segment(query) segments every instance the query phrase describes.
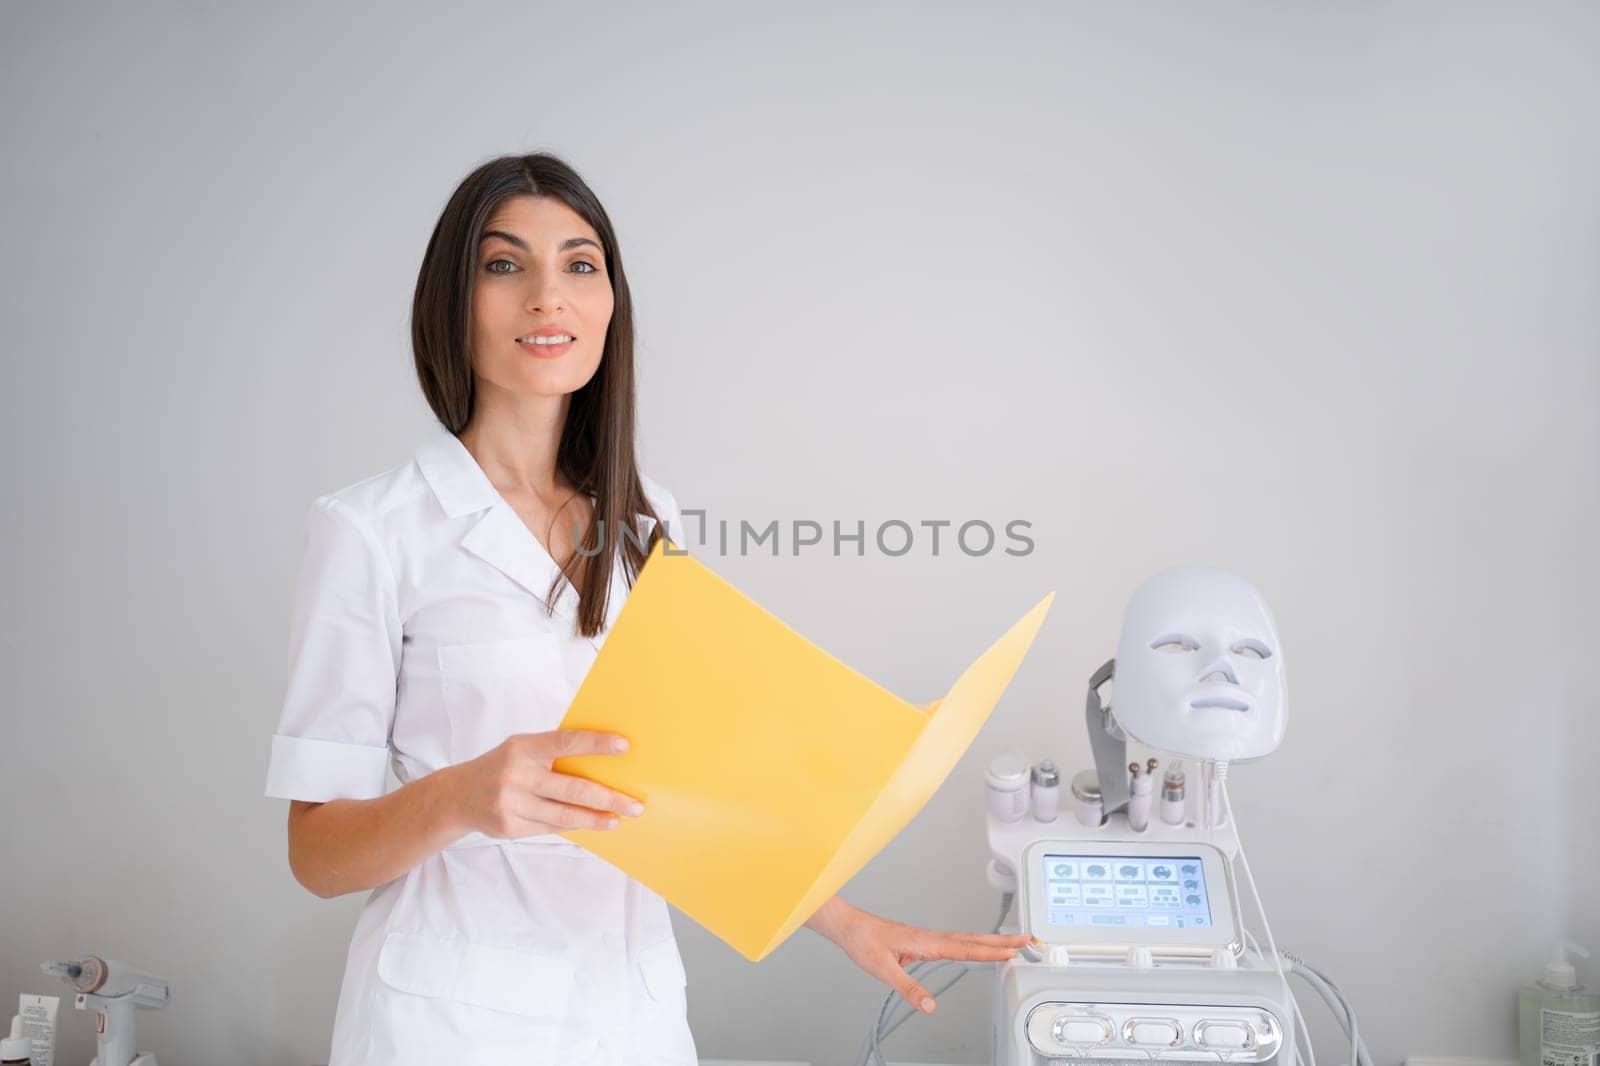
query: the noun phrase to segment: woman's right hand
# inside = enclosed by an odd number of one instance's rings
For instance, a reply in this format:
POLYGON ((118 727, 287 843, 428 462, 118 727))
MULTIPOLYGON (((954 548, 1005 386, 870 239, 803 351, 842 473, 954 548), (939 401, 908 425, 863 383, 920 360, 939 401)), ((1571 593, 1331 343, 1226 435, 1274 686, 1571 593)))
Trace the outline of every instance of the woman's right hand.
POLYGON ((513 735, 483 755, 451 767, 458 815, 467 828, 499 839, 556 833, 574 829, 610 829, 619 824, 616 814, 638 817, 644 807, 631 797, 590 780, 553 771, 551 763, 560 758, 582 755, 618 755, 627 750, 627 740, 613 734, 587 730, 558 730, 540 733, 513 735))

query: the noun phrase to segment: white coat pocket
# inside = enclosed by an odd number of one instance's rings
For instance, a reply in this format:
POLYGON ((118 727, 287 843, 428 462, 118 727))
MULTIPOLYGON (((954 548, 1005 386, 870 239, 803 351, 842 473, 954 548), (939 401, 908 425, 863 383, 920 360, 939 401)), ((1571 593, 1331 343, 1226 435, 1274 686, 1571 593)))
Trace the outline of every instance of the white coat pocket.
POLYGON ((564 957, 415 933, 390 932, 385 938, 376 967, 383 986, 375 999, 374 1039, 390 1046, 376 1049, 375 1062, 471 1062, 478 1064, 549 1062, 565 1023, 575 972, 574 964, 564 957))
POLYGON ((643 991, 635 992, 630 1011, 634 1024, 630 1030, 630 1046, 623 1060, 635 1066, 693 1066, 698 1060, 695 1044, 686 1023, 686 974, 678 946, 671 937, 641 948, 637 956, 637 976, 634 987, 643 991))
POLYGON ((540 632, 508 639, 481 643, 442 645, 438 648, 441 688, 451 730, 450 757, 453 764, 475 758, 517 733, 537 733, 557 729, 573 696, 560 655, 560 637, 552 632, 540 632))

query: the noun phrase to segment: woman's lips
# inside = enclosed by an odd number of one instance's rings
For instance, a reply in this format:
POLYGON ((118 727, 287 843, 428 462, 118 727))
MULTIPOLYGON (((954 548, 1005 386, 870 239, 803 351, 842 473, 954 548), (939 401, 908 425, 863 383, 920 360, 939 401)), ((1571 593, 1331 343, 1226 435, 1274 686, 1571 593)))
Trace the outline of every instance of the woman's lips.
POLYGON ((516 341, 524 350, 537 357, 546 358, 554 358, 564 354, 575 344, 575 340, 556 344, 537 344, 521 341, 516 341))

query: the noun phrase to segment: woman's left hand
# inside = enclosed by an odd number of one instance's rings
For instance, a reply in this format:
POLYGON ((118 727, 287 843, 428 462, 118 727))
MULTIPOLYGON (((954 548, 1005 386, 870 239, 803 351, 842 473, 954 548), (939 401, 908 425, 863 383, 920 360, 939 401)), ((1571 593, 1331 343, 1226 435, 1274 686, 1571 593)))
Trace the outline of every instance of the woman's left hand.
POLYGON ((931 993, 903 968, 910 962, 943 959, 997 963, 1012 958, 1031 938, 1025 934, 1009 935, 937 931, 900 923, 866 912, 835 895, 805 924, 837 944, 863 970, 896 990, 901 997, 924 1014, 932 1014, 937 1005, 931 993))

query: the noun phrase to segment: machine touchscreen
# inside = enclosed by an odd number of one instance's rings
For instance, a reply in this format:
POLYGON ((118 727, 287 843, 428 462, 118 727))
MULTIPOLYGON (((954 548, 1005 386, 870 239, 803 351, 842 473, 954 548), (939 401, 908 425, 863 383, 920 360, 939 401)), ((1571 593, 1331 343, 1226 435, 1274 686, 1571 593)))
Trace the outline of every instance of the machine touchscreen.
POLYGON ((1239 952, 1235 903, 1224 857, 1213 845, 1200 842, 1143 842, 1048 839, 1031 843, 1024 856, 1027 931, 1047 944, 1063 945, 1079 950, 1119 952, 1147 945, 1159 954, 1204 955, 1221 948, 1239 952))
POLYGON ((1177 929, 1206 927, 1213 924, 1203 861, 1199 855, 1150 857, 1046 853, 1039 858, 1048 921, 1051 926, 1073 926, 1177 929))

